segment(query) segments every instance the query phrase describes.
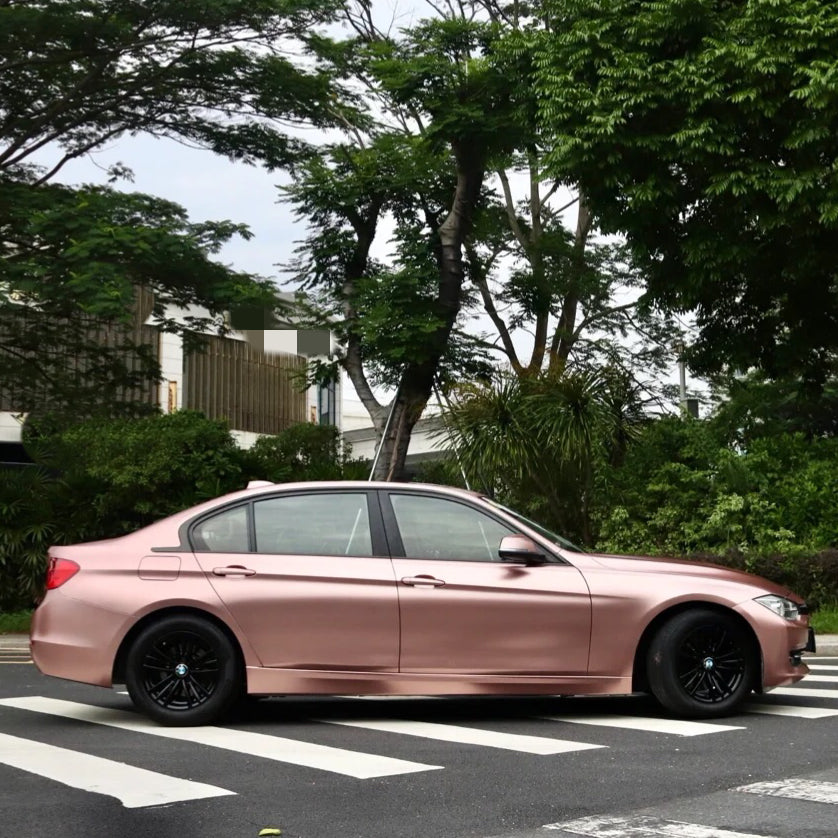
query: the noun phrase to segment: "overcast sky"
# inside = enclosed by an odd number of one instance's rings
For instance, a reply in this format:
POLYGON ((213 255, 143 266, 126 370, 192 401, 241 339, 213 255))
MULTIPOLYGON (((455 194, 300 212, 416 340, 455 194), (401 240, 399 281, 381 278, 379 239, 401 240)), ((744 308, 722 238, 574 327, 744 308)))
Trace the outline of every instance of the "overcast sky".
POLYGON ((171 200, 185 207, 192 221, 229 220, 245 224, 252 230, 253 238, 248 242, 237 237, 228 244, 218 259, 237 269, 270 277, 281 277, 276 265, 289 259, 295 240, 304 237, 304 227, 294 222, 289 206, 278 202, 280 196, 276 185, 288 181, 285 174, 234 162, 204 150, 189 148, 174 141, 144 136, 123 138, 102 148, 93 155, 68 163, 57 179, 67 183, 107 183, 107 167, 119 162, 133 169, 134 183, 122 181, 115 185, 121 190, 142 192, 171 200))

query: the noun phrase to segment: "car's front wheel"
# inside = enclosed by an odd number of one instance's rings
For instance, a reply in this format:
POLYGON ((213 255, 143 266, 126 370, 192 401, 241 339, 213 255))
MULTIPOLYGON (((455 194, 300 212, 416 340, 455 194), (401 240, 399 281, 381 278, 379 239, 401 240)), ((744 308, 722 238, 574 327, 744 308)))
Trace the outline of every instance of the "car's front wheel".
POLYGON ((660 628, 650 644, 646 660, 648 682, 654 696, 666 709, 675 714, 692 717, 709 717, 731 714, 741 705, 755 685, 758 661, 751 637, 734 617, 707 608, 697 608, 676 614, 660 628))
POLYGON ((230 639, 219 627, 205 619, 189 615, 170 615, 150 624, 142 630, 131 645, 126 662, 126 685, 133 702, 151 718, 165 725, 180 726, 208 724, 226 712, 241 693, 242 676, 237 654, 230 639))

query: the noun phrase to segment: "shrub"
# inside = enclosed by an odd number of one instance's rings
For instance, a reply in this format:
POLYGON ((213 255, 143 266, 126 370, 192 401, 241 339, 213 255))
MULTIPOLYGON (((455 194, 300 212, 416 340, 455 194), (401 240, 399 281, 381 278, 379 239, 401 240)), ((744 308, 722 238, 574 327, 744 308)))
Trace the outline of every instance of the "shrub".
POLYGON ((275 436, 261 437, 248 452, 249 469, 253 475, 276 483, 296 481, 320 480, 366 479, 369 470, 366 461, 351 458, 351 447, 343 443, 339 429, 334 426, 299 423, 291 426, 275 436))

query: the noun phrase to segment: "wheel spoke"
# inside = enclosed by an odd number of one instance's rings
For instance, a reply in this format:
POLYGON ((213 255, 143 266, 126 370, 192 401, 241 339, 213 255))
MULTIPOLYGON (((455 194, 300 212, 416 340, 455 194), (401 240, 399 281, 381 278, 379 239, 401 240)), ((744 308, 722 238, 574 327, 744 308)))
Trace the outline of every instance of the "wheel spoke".
POLYGON ((147 695, 159 706, 167 710, 180 711, 192 709, 206 702, 214 693, 217 687, 221 669, 217 653, 208 640, 194 632, 180 631, 161 637, 149 648, 141 662, 147 695))
POLYGON ((739 686, 744 676, 746 665, 745 657, 736 639, 726 626, 703 625, 695 628, 682 640, 678 654, 677 677, 687 695, 700 703, 716 703, 730 696, 739 686))

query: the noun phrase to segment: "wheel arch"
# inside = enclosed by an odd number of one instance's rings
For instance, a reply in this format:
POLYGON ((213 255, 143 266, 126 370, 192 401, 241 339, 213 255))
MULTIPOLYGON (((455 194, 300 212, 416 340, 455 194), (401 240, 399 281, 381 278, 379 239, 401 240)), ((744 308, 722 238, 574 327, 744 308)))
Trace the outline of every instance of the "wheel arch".
POLYGON ((714 611, 734 619, 750 640, 752 651, 756 658, 758 665, 755 669, 755 683, 751 685, 752 689, 760 691, 762 684, 763 659, 761 646, 753 628, 745 618, 734 610, 721 604, 702 600, 693 600, 675 604, 656 615, 644 629, 635 651, 632 676, 632 690, 640 692, 649 692, 649 687, 646 669, 647 653, 652 640, 660 628, 674 616, 687 611, 698 609, 714 611))
POLYGON ((128 652, 137 636, 149 625, 162 618, 173 616, 191 616, 203 619, 219 628, 228 638, 237 657, 239 669, 243 678, 242 688, 246 689, 246 672, 244 655, 237 637, 225 622, 213 614, 200 608, 179 605, 162 608, 145 615, 133 625, 122 640, 115 656, 112 674, 112 683, 125 684, 126 661, 128 652))

